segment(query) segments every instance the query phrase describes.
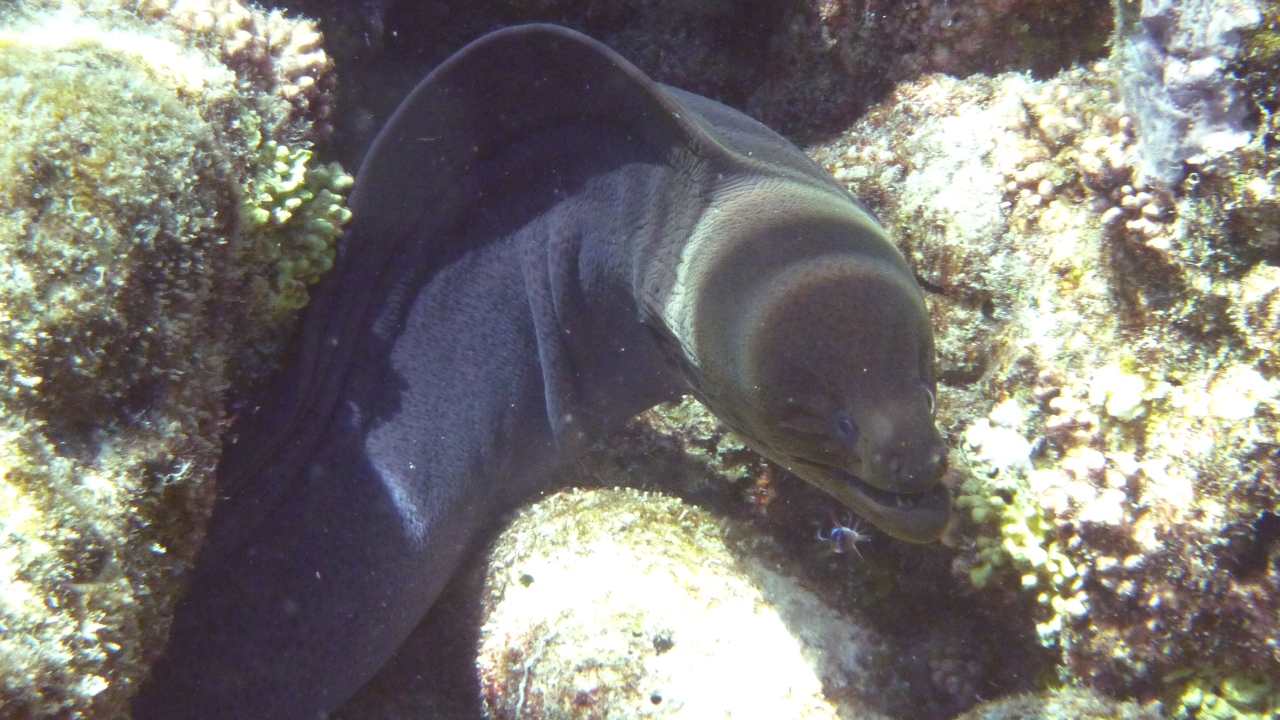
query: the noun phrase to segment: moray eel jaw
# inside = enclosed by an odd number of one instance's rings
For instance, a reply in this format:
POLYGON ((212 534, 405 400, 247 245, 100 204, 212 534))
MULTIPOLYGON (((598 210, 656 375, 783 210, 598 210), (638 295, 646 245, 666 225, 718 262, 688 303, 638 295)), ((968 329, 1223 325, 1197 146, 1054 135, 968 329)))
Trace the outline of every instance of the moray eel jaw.
POLYGON ((951 507, 951 495, 947 487, 939 482, 920 493, 896 493, 878 488, 841 469, 792 458, 790 460, 774 459, 794 474, 827 492, 852 510, 895 537, 910 542, 925 543, 934 541, 941 537, 950 519, 951 507))
POLYGON ((795 474, 821 488, 892 535, 908 541, 927 542, 940 538, 950 517, 950 494, 940 481, 946 469, 946 449, 934 423, 933 342, 923 301, 913 281, 882 261, 852 257, 825 257, 800 261, 768 282, 749 315, 741 374, 752 406, 765 410, 753 434, 795 474))
POLYGON ((950 519, 951 495, 941 480, 947 467, 945 446, 933 423, 930 394, 922 387, 873 392, 871 388, 856 388, 849 403, 816 403, 822 409, 813 415, 817 422, 790 421, 788 426, 756 433, 757 437, 768 437, 757 447, 767 456, 805 480, 829 493, 843 504, 895 537, 912 542, 932 542, 942 535, 950 519), (848 443, 837 430, 824 438, 821 431, 824 425, 834 427, 838 421, 821 419, 847 416, 858 431, 856 442, 848 443))

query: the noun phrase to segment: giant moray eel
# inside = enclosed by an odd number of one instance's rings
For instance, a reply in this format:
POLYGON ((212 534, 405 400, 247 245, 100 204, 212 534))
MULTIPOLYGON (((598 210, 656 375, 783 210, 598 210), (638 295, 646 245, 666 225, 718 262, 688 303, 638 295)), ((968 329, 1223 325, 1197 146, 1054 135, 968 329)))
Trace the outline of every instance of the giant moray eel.
POLYGON ((241 422, 219 470, 222 493, 192 584, 176 612, 170 643, 135 705, 136 719, 317 719, 340 704, 377 671, 429 609, 481 526, 546 485, 558 466, 586 442, 657 403, 691 391, 761 452, 898 538, 923 543, 939 537, 950 513, 944 447, 934 423, 934 348, 926 306, 909 267, 870 213, 789 142, 743 114, 700 96, 656 84, 606 46, 564 28, 534 24, 495 32, 472 43, 427 76, 394 114, 364 160, 350 202, 354 214, 333 269, 318 286, 294 351, 255 412, 241 422))

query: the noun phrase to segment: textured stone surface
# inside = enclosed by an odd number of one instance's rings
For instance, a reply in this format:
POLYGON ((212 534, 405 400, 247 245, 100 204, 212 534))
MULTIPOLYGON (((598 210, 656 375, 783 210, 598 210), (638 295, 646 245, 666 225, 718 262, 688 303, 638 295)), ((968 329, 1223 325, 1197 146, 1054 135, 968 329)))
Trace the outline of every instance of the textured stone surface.
MULTIPOLYGON (((210 480, 217 459, 230 380, 247 380, 271 352, 288 317, 278 306, 296 307, 306 290, 254 279, 275 262, 287 267, 330 254, 344 216, 340 168, 316 177, 315 190, 329 189, 307 216, 305 251, 290 241, 288 223, 250 228, 239 215, 259 178, 279 175, 275 155, 262 162, 262 144, 287 141, 303 149, 326 94, 320 87, 328 66, 313 26, 228 2, 202 8, 196 3, 107 4, 90 1, 11 3, 0 15, 0 285, 0 646, 0 704, 6 717, 117 717, 162 646, 183 571, 194 558, 215 493, 210 480)), ((301 163, 294 170, 304 182, 309 172, 301 163)))
POLYGON ((672 718, 722 717, 877 718, 866 702, 879 702, 870 665, 884 661, 885 646, 867 629, 823 601, 769 558, 768 541, 747 525, 718 521, 705 511, 671 498, 626 489, 561 492, 520 512, 497 541, 491 555, 477 669, 487 718, 637 717, 672 718))
POLYGON ((1114 87, 1118 68, 1100 62, 1041 82, 1018 74, 962 80, 931 75, 906 85, 849 131, 847 138, 821 150, 831 167, 895 229, 931 293, 941 364, 940 415, 951 429, 967 478, 960 486, 957 569, 993 595, 1017 589, 1037 598, 1040 640, 1062 651, 1062 677, 1110 691, 1158 694, 1177 702, 1188 674, 1218 681, 1277 682, 1278 672, 1273 512, 1280 459, 1279 387, 1271 338, 1276 255, 1245 251, 1271 232, 1266 224, 1240 223, 1232 218, 1267 216, 1274 204, 1275 156, 1259 144, 1222 156, 1169 193, 1132 179, 1141 128, 1125 114, 1114 87))

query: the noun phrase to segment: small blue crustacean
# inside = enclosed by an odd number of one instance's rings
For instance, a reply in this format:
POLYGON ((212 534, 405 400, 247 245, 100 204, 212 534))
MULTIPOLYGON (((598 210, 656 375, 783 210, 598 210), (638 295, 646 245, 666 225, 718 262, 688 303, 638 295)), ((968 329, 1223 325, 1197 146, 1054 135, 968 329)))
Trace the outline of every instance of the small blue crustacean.
POLYGON ((826 546, 825 552, 829 554, 841 554, 850 552, 857 557, 859 561, 865 560, 858 549, 858 543, 871 540, 871 535, 860 532, 860 522, 856 521, 850 527, 851 517, 846 513, 842 520, 837 518, 833 510, 830 516, 832 526, 830 530, 825 532, 819 528, 816 538, 826 546))

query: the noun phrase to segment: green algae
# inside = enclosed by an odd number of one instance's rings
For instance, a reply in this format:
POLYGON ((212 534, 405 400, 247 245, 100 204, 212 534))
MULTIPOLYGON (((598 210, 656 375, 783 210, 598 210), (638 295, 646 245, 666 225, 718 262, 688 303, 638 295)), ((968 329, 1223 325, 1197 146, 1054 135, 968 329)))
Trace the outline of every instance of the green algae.
POLYGON ((129 59, 98 48, 60 49, 23 46, 11 38, 0 46, 0 113, 11 119, 0 128, 0 248, 6 270, 0 293, 4 331, 0 338, 0 373, 8 382, 9 398, 67 440, 104 424, 122 420, 158 396, 171 393, 177 376, 191 369, 190 358, 205 356, 192 327, 166 315, 167 308, 196 307, 208 301, 209 285, 186 268, 219 264, 226 255, 218 246, 217 207, 231 190, 217 178, 218 155, 212 134, 200 116, 166 88, 136 81, 141 68, 129 59))

